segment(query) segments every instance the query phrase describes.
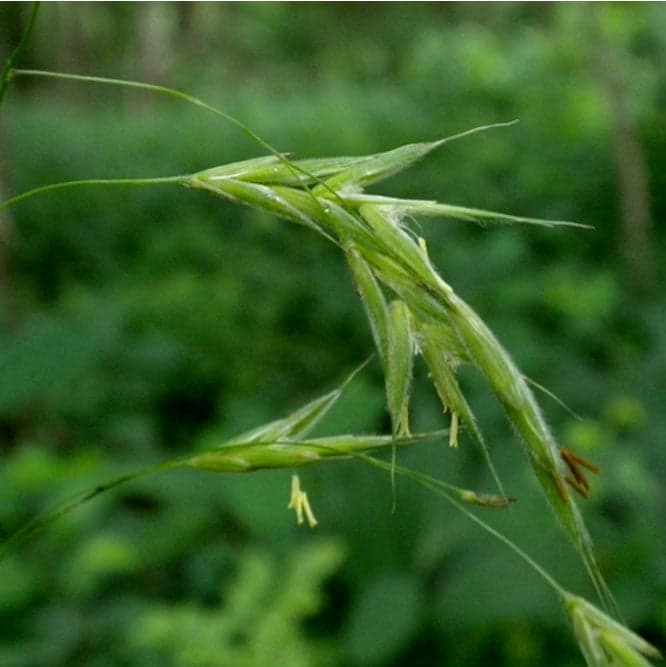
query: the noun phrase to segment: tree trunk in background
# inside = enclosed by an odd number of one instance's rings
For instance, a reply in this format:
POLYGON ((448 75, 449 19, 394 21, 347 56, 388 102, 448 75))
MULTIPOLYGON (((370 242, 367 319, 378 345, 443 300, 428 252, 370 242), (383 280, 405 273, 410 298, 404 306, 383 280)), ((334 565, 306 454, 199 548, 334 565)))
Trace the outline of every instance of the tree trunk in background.
POLYGON ((654 252, 651 244, 652 220, 650 208, 650 199, 648 173, 644 153, 636 127, 627 108, 625 90, 622 82, 611 74, 605 82, 612 112, 615 153, 619 179, 623 228, 622 249, 626 263, 635 282, 640 288, 649 288, 654 283, 654 252))
MULTIPOLYGON (((137 78, 142 81, 158 84, 165 84, 168 80, 173 66, 172 51, 174 46, 170 41, 175 32, 177 18, 174 14, 174 8, 165 3, 156 2, 154 3, 138 3, 136 7, 137 12, 136 27, 137 78)), ((155 102, 155 95, 140 95, 135 98, 141 109, 149 109, 155 102)))
POLYGON ((196 54, 197 50, 197 43, 200 33, 200 26, 196 15, 199 3, 189 2, 184 3, 178 3, 178 37, 184 48, 185 55, 189 58, 196 54))
MULTIPOLYGON (((85 73, 89 72, 89 67, 91 52, 85 24, 85 15, 81 12, 81 8, 72 3, 54 3, 49 5, 49 10, 55 14, 55 40, 57 44, 57 49, 54 53, 56 66, 49 66, 64 72, 85 73)), ((88 100, 88 93, 83 86, 75 86, 68 82, 61 81, 57 83, 69 98, 84 103, 88 100)))
POLYGON ((608 100, 611 116, 615 157, 619 183, 622 229, 620 250, 634 285, 640 289, 649 289, 654 285, 655 271, 655 261, 652 243, 652 223, 648 169, 635 118, 629 108, 626 82, 623 74, 619 54, 605 34, 601 22, 603 7, 594 9, 591 18, 594 55, 601 82, 608 100))
MULTIPOLYGON (((9 209, 2 209, 0 213, 0 314, 6 326, 12 324, 14 311, 11 289, 11 275, 9 263, 9 248, 12 235, 13 219, 9 209)), ((9 196, 5 189, 6 176, 8 169, 6 162, 6 140, 4 126, 0 118, 0 202, 9 196)))

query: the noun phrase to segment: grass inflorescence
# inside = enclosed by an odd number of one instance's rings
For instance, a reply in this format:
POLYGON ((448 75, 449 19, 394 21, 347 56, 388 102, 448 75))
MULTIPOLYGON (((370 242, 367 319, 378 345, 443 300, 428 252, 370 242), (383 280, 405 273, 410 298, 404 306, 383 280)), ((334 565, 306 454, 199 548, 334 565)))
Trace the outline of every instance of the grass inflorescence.
MULTIPOLYGON (((113 79, 28 70, 11 70, 11 76, 45 76, 147 89, 196 105, 234 124, 268 151, 268 155, 184 175, 141 179, 89 180, 43 186, 0 203, 0 209, 47 190, 84 185, 179 185, 262 210, 306 227, 337 245, 344 254, 370 325, 378 357, 384 371, 388 410, 392 426, 390 435, 344 435, 326 438, 309 438, 308 434, 335 402, 350 380, 286 417, 233 438, 213 450, 195 453, 123 476, 71 500, 25 526, 11 540, 12 544, 100 493, 145 474, 176 467, 222 472, 244 473, 263 468, 290 468, 342 458, 355 458, 391 473, 407 476, 444 497, 523 558, 558 593, 573 624, 574 634, 590 667, 648 664, 642 656, 659 657, 658 651, 611 617, 620 615, 596 562, 591 539, 572 491, 587 495, 590 487, 581 469, 592 465, 571 451, 561 448, 547 424, 527 380, 485 322, 438 272, 428 256, 426 244, 406 223, 408 217, 444 217, 469 222, 585 227, 571 222, 541 220, 435 202, 366 194, 365 188, 407 168, 451 140, 511 123, 484 126, 431 142, 414 143, 371 155, 296 160, 272 147, 240 121, 198 99, 165 87, 113 79), (510 503, 492 463, 484 435, 456 376, 461 365, 472 365, 484 376, 522 443, 527 459, 559 523, 580 555, 606 612, 564 589, 523 551, 465 508, 461 503, 504 508, 510 503), (481 449, 498 486, 498 494, 481 493, 453 486, 398 465, 394 454, 399 447, 445 436, 452 448, 458 446, 461 427, 481 449), (433 434, 412 434, 408 422, 414 359, 422 357, 443 410, 449 414, 450 430, 433 434), (389 464, 368 454, 380 451, 394 452, 389 464)), ((290 505, 300 520, 315 526, 316 520, 298 477, 293 477, 290 505)))

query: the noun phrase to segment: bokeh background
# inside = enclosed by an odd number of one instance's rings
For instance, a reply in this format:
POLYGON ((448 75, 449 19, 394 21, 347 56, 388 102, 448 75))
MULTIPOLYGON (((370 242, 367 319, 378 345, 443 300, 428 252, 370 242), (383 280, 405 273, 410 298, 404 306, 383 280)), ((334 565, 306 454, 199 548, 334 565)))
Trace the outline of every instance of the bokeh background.
MULTIPOLYGON (((145 80, 187 90, 235 115, 276 147, 304 157, 374 152, 458 132, 476 125, 519 118, 520 124, 453 143, 373 191, 592 224, 596 231, 480 227, 435 220, 420 223, 432 257, 447 281, 488 321, 525 373, 560 396, 582 418, 578 419, 543 394, 540 399, 561 441, 603 467, 585 507, 604 571, 631 625, 660 646, 666 646, 666 456, 666 331, 664 281, 666 193, 666 7, 662 4, 373 4, 46 3, 20 66, 145 80)), ((400 479, 393 513, 390 478, 355 461, 305 469, 301 476, 321 524, 314 530, 299 528, 288 510, 289 471, 233 476, 186 472, 155 475, 102 496, 48 528, 0 564, 0 664, 4 667, 211 666, 581 665, 581 657, 555 597, 522 562, 438 498, 400 479)), ((0 524, 3 535, 69 495, 139 466, 207 446, 284 413, 330 388, 371 352, 371 337, 340 253, 314 234, 267 215, 171 186, 96 189, 49 193, 0 213, 0 524)), ((146 93, 24 77, 11 86, 0 110, 0 188, 3 197, 50 182, 76 178, 153 176, 190 172, 264 153, 229 124, 190 106, 146 93)), ((572 589, 592 597, 580 564, 552 519, 495 400, 472 372, 463 378, 508 489, 520 500, 508 515, 484 514, 572 589)), ((377 363, 358 378, 321 432, 385 431, 388 424, 377 363)), ((404 453, 402 462, 464 486, 491 490, 491 479, 465 436, 458 452, 436 442, 404 453)), ((0 55, 4 60, 21 36, 31 6, 4 2, 0 6, 0 55)), ((447 426, 420 366, 413 395, 416 428, 447 426)))

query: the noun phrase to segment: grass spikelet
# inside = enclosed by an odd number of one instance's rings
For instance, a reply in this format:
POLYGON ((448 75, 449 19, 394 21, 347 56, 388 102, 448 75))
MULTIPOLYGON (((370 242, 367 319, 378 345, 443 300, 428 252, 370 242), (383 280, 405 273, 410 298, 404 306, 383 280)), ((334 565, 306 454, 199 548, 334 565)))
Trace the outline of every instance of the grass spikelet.
POLYGON ((253 175, 257 173, 263 173, 283 164, 282 160, 289 158, 287 154, 274 155, 270 155, 227 164, 211 168, 197 173, 197 178, 207 182, 213 182, 221 180, 231 179, 246 180, 250 181, 254 180, 253 175))
POLYGON ((479 443, 483 444, 483 438, 471 408, 464 396, 456 378, 453 366, 454 360, 450 357, 446 348, 441 345, 437 336, 437 326, 425 324, 419 327, 419 338, 421 353, 429 369, 430 375, 444 410, 449 410, 460 416, 472 435, 479 443))
POLYGON ((515 216, 503 213, 441 203, 435 201, 406 199, 385 196, 342 191, 340 195, 345 202, 356 205, 370 204, 393 207, 406 215, 433 217, 439 217, 475 223, 484 226, 489 223, 502 224, 526 224, 550 228, 559 227, 572 227, 584 229, 593 229, 591 226, 568 221, 550 220, 515 216))
MULTIPOLYGON (((405 435, 409 435, 409 399, 413 370, 413 359, 415 347, 412 335, 411 316, 408 308, 404 302, 399 300, 393 300, 390 304, 388 309, 387 352, 385 362, 385 380, 388 410, 391 418, 392 434, 394 438, 405 435)), ((396 502, 395 473, 391 473, 391 478, 393 491, 394 509, 396 502)), ((397 450, 395 441, 392 447, 392 466, 395 467, 397 450)))
MULTIPOLYGON (((399 264, 393 259, 381 254, 363 249, 363 255, 371 265, 379 279, 393 292, 408 304, 410 309, 420 321, 448 326, 450 320, 447 309, 440 298, 430 289, 425 288, 399 264)), ((461 356, 467 356, 467 351, 460 341, 455 347, 461 352, 461 356)), ((450 325, 449 329, 459 341, 458 335, 450 325)))
MULTIPOLYGON (((517 121, 513 121, 506 123, 501 123, 481 126, 447 137, 434 141, 409 144, 384 152, 370 155, 337 174, 326 181, 326 185, 332 190, 339 191, 350 185, 356 188, 361 188, 385 179, 404 170, 431 152, 444 144, 473 134, 491 129, 510 126, 517 121)), ((325 190, 319 185, 314 191, 315 196, 325 194, 325 190)))
POLYGON ((386 450, 395 446, 404 446, 441 438, 449 432, 443 431, 406 436, 380 435, 344 435, 304 440, 281 439, 247 443, 226 443, 214 449, 190 457, 178 459, 172 463, 172 467, 185 467, 216 472, 242 473, 265 469, 277 469, 297 467, 313 464, 327 460, 353 457, 357 453, 363 453, 375 450, 386 450))
POLYGON ((456 361, 456 354, 452 355, 441 341, 446 341, 451 335, 445 327, 441 332, 442 327, 430 324, 424 324, 419 327, 421 353, 428 367, 430 375, 444 410, 450 409, 452 422, 451 433, 456 428, 458 418, 462 419, 470 434, 479 447, 501 494, 506 495, 498 473, 491 458, 489 450, 473 412, 460 387, 455 375, 454 365, 456 361))
MULTIPOLYGON (((444 140, 432 142, 408 144, 392 150, 368 156, 342 171, 327 179, 326 184, 334 191, 344 190, 349 184, 356 188, 361 188, 389 177, 405 169, 415 162, 423 158, 430 152, 442 144, 444 140)), ((319 185, 314 191, 314 195, 322 195, 324 192, 319 185)))
POLYGON ((325 233, 317 222, 315 217, 303 212, 302 208, 296 207, 270 187, 262 184, 247 182, 230 178, 204 178, 200 173, 187 180, 187 185, 194 189, 203 189, 228 199, 238 204, 242 204, 261 209, 310 228, 319 233, 325 233))
POLYGON ((393 258, 403 269, 407 269, 409 273, 413 273, 424 285, 436 285, 436 274, 429 261, 410 235, 401 227, 391 209, 369 205, 362 205, 359 209, 360 214, 368 223, 382 247, 383 254, 393 258))
POLYGON ((408 405, 413 371, 414 342, 412 334, 411 317, 409 310, 405 303, 399 300, 394 300, 390 303, 389 310, 388 344, 386 362, 386 383, 388 406, 391 417, 393 433, 397 435, 409 435, 408 405))
POLYGON ((230 440, 229 444, 262 442, 279 440, 283 438, 302 438, 309 434, 314 428, 326 415, 356 376, 366 367, 370 360, 369 358, 351 372, 343 382, 331 391, 313 400, 296 410, 286 417, 255 428, 236 436, 230 440))
POLYGON ((293 160, 289 166, 283 162, 279 164, 262 166, 243 176, 244 180, 274 185, 293 186, 307 186, 347 169, 354 165, 367 160, 367 156, 349 157, 340 157, 318 158, 311 159, 293 160), (293 170, 293 166, 297 167, 298 171, 293 170))
POLYGON ((386 359, 388 352, 388 309, 384 295, 378 283, 369 266, 359 254, 357 249, 351 244, 347 244, 345 250, 347 259, 355 285, 369 322, 374 342, 379 354, 381 362, 386 372, 386 359))
POLYGON ((625 626, 614 620, 583 598, 566 592, 563 596, 565 608, 571 620, 576 638, 587 663, 588 667, 648 667, 651 663, 645 658, 660 659, 662 654, 656 648, 625 626))
MULTIPOLYGON (((454 294, 448 294, 446 300, 450 319, 467 350, 469 356, 480 369, 503 402, 511 406, 517 411, 523 410, 528 399, 530 392, 512 360, 485 323, 468 304, 454 294)), ((550 450, 534 452, 538 458, 545 460, 551 455, 550 450)))
POLYGON ((455 372, 459 365, 471 362, 467 351, 454 328, 449 323, 442 321, 433 322, 429 320, 419 322, 419 341, 427 340, 431 348, 433 348, 441 352, 445 357, 451 370, 455 372))
POLYGON ((366 248, 380 250, 382 246, 365 223, 357 216, 348 211, 333 200, 325 199, 315 199, 309 191, 300 190, 283 186, 273 186, 273 190, 292 205, 313 216, 317 216, 320 223, 330 232, 344 243, 353 243, 366 248))

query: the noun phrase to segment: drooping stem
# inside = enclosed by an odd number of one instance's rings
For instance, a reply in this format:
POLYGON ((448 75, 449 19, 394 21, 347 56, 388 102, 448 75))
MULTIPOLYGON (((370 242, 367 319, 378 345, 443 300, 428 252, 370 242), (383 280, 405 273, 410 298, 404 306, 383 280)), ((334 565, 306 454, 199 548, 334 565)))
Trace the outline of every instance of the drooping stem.
MULTIPOLYGON (((473 500, 466 494, 474 493, 455 487, 433 477, 415 470, 383 461, 361 452, 357 452, 349 455, 382 470, 395 473, 406 477, 439 495, 483 529, 510 549, 524 561, 563 599, 567 596, 566 590, 539 564, 517 545, 464 506, 463 502, 469 502, 473 500)), ((505 498, 506 503, 510 503, 513 499, 505 498)))
POLYGON ((105 483, 96 486, 90 490, 78 493, 62 503, 55 509, 41 513, 25 524, 15 532, 11 534, 9 538, 0 545, 0 562, 7 556, 12 548, 26 540, 35 533, 70 513, 85 503, 103 493, 121 485, 146 475, 173 467, 174 463, 169 461, 159 463, 133 472, 127 473, 105 483))
POLYGON ((177 183, 184 183, 188 176, 170 176, 168 177, 137 178, 101 179, 87 179, 63 182, 50 184, 29 190, 6 200, 0 203, 0 209, 11 206, 35 195, 50 191, 81 186, 116 185, 126 186, 131 185, 140 186, 154 184, 177 183))
POLYGON ((247 136, 271 152, 276 152, 274 148, 252 130, 236 118, 208 104, 200 99, 180 91, 160 85, 136 81, 94 76, 65 73, 52 71, 29 69, 11 69, 12 76, 36 76, 103 84, 137 88, 167 95, 174 98, 182 100, 203 108, 233 124, 247 136))
MULTIPOLYGON (((289 169, 296 174, 303 174, 311 178, 324 187, 334 198, 339 199, 338 195, 325 183, 302 168, 295 165, 288 158, 241 121, 229 114, 208 104, 202 100, 186 93, 164 86, 136 81, 94 76, 73 74, 43 70, 25 69, 10 69, 6 72, 8 77, 21 76, 37 76, 84 82, 130 87, 166 95, 189 103, 204 109, 227 121, 279 159, 289 169)), ((313 200, 319 205, 317 198, 313 196, 313 200)))

